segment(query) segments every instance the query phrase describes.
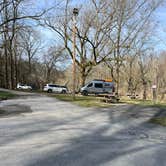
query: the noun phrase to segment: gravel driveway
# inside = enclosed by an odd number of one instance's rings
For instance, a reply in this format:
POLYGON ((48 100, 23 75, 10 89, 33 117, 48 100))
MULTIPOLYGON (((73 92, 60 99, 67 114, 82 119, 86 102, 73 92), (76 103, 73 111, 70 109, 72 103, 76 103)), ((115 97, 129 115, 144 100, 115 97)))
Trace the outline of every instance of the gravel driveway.
POLYGON ((19 98, 0 102, 0 108, 6 109, 9 111, 17 111, 18 114, 11 114, 4 116, 0 116, 0 166, 166 166, 166 128, 147 123, 149 119, 157 114, 161 111, 166 111, 156 108, 152 108, 130 105, 113 106, 109 108, 83 108, 45 96, 36 94, 24 93, 19 98))

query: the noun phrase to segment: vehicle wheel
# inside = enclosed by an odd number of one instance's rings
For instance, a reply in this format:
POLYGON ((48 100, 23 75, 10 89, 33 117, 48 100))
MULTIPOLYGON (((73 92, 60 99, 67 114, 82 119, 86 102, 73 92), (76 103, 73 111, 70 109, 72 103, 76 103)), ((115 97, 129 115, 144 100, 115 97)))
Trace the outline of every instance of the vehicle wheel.
POLYGON ((66 91, 64 90, 63 89, 61 93, 63 94, 66 94, 66 91))
POLYGON ((48 91, 48 93, 52 93, 52 89, 48 89, 47 93, 48 91))
POLYGON ((88 92, 87 91, 83 91, 82 94, 82 95, 87 96, 88 94, 88 92))

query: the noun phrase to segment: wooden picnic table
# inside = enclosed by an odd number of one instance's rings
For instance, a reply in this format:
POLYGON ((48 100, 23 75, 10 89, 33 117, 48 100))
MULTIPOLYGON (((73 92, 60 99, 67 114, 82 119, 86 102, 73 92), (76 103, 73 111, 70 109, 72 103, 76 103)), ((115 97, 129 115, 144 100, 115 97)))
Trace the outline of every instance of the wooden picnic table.
POLYGON ((99 97, 102 97, 101 101, 108 103, 115 103, 119 101, 120 99, 114 94, 100 94, 99 97))

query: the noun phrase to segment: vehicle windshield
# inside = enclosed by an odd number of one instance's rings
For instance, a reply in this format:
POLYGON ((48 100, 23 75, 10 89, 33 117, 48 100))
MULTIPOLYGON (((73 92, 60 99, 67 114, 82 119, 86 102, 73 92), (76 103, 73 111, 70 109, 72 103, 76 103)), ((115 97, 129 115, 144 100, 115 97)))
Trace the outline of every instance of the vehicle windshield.
POLYGON ((89 82, 87 83, 82 87, 86 87, 91 83, 93 82, 89 82))
POLYGON ((92 87, 93 85, 93 83, 90 83, 86 86, 88 87, 92 87))

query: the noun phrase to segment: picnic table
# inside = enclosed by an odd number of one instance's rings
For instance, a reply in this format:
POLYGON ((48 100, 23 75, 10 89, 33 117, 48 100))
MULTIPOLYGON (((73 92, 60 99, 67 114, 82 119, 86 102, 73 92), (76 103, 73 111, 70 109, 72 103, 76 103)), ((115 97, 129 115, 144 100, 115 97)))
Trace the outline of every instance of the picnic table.
POLYGON ((120 98, 119 100, 119 97, 114 94, 101 94, 98 96, 102 97, 101 100, 102 102, 109 103, 114 103, 119 102, 120 98))

